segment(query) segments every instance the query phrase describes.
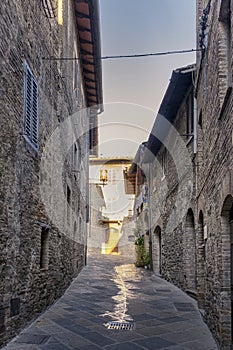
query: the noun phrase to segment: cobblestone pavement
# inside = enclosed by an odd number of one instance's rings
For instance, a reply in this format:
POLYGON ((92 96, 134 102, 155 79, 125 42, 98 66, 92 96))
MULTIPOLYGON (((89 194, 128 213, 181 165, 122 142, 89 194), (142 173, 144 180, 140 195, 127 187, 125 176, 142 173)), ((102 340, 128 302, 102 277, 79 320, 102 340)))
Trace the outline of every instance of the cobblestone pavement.
POLYGON ((182 350, 188 349, 197 350, 211 350, 218 349, 212 337, 197 308, 196 302, 171 284, 156 276, 148 270, 139 269, 134 266, 133 262, 126 258, 119 256, 91 256, 88 264, 74 281, 62 298, 61 298, 18 336, 2 349, 7 350, 67 350, 71 349, 88 350, 137 350, 148 349, 154 350, 159 349, 182 350), (109 323, 119 321, 127 325, 132 325, 133 329, 129 330, 108 329, 109 323))

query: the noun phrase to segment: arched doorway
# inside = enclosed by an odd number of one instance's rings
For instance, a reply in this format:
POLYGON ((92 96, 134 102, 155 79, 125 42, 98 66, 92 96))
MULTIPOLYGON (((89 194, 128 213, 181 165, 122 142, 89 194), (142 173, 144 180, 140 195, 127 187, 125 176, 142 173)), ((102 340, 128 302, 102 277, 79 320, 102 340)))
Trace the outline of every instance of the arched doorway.
POLYGON ((161 230, 160 226, 156 226, 155 230, 154 231, 154 240, 153 259, 153 268, 154 272, 161 274, 162 272, 162 249, 161 234, 161 230))
POLYGON ((185 288, 186 290, 191 292, 195 292, 197 288, 196 277, 196 243, 195 230, 194 215, 192 209, 189 209, 187 213, 184 232, 183 247, 184 269, 185 288))
POLYGON ((73 267, 74 271, 77 271, 79 267, 78 253, 77 244, 77 223, 75 219, 73 229, 73 255, 72 259, 73 267))
POLYGON ((230 195, 228 195, 225 200, 223 206, 221 214, 221 221, 222 243, 222 254, 223 270, 222 295, 221 330, 222 335, 227 333, 227 329, 231 328, 231 339, 227 339, 227 334, 223 342, 225 344, 233 344, 233 197, 230 195))
POLYGON ((200 305, 204 305, 205 295, 205 265, 206 253, 204 229, 204 216, 202 211, 199 212, 198 227, 197 237, 198 243, 197 241, 198 246, 197 263, 197 283, 198 299, 200 303, 200 305))

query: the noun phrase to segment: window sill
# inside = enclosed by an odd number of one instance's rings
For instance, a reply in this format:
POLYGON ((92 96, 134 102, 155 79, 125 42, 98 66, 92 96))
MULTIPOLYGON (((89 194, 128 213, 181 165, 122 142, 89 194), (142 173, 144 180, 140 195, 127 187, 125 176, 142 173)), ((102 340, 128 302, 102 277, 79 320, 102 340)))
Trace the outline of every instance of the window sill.
POLYGON ((28 137, 28 136, 24 134, 22 135, 25 141, 26 141, 26 145, 30 147, 27 147, 27 149, 28 149, 30 153, 32 153, 34 157, 38 156, 39 152, 39 150, 31 141, 28 137))
POLYGON ((161 178, 161 181, 164 181, 166 177, 164 174, 161 178))
POLYGON ((47 267, 43 267, 45 268, 40 268, 41 273, 42 272, 47 271, 50 269, 47 267))
POLYGON ((188 146, 194 138, 193 134, 192 136, 188 136, 190 137, 186 140, 186 146, 188 146))

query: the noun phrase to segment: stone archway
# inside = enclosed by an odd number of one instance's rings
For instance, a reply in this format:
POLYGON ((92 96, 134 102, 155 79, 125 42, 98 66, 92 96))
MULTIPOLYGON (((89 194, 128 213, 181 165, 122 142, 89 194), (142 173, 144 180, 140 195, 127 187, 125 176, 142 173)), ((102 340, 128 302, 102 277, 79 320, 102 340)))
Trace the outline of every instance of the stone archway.
POLYGON ((205 245, 204 228, 204 215, 202 209, 199 213, 198 223, 197 242, 197 283, 198 299, 201 306, 204 305, 205 295, 205 269, 206 249, 205 245))
POLYGON ((196 292, 197 287, 196 276, 196 245, 195 226, 194 215, 192 209, 189 209, 186 218, 184 231, 183 248, 184 269, 185 287, 186 291, 192 292, 196 292))
POLYGON ((157 225, 154 231, 154 235, 153 256, 153 268, 154 272, 161 274, 162 272, 162 242, 161 231, 161 227, 157 225))
POLYGON ((228 346, 233 345, 233 197, 230 195, 228 195, 225 200, 222 208, 221 215, 221 223, 222 245, 222 263, 223 271, 222 290, 221 294, 222 298, 221 303, 222 307, 221 314, 221 333, 223 336, 222 342, 224 346, 228 346))

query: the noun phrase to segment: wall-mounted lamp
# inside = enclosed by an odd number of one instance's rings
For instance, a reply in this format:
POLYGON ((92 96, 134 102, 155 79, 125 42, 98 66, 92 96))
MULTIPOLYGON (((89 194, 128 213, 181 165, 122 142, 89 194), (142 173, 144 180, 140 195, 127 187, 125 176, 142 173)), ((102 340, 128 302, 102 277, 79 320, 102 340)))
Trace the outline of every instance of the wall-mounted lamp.
POLYGON ((100 182, 101 182, 103 186, 107 184, 108 180, 108 171, 105 169, 101 169, 100 172, 100 182))

